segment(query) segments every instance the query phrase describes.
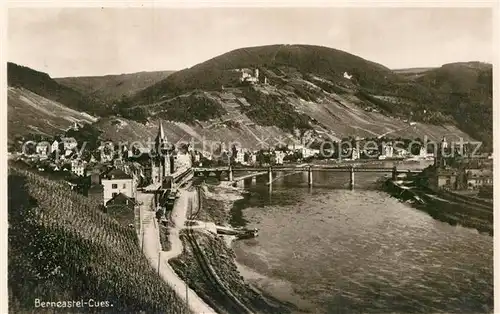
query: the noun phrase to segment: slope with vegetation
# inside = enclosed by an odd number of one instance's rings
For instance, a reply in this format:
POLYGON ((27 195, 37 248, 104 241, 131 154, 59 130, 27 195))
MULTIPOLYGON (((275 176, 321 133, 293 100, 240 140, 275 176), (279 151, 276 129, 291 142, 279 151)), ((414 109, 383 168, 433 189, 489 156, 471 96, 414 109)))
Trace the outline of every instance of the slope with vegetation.
POLYGON ((103 102, 99 100, 83 94, 68 87, 61 85, 45 73, 37 71, 27 67, 22 66, 9 62, 7 66, 7 74, 8 86, 19 88, 23 88, 45 98, 62 104, 72 109, 89 113, 95 115, 101 115, 109 112, 103 102))
POLYGON ((33 311, 35 298, 47 301, 54 300, 88 300, 109 301, 108 308, 81 308, 75 310, 87 312, 111 312, 186 313, 185 306, 172 289, 159 278, 140 251, 137 236, 133 228, 124 227, 98 209, 98 204, 83 196, 70 191, 64 183, 49 180, 26 170, 11 166, 9 170, 8 185, 9 208, 8 213, 8 280, 10 313, 33 311))
MULTIPOLYGON (((316 139, 339 139, 357 136, 363 138, 382 136, 390 137, 423 138, 438 141, 444 136, 451 140, 481 140, 486 151, 492 147, 492 65, 471 62, 451 64, 438 68, 408 69, 393 71, 383 66, 342 51, 324 47, 304 45, 273 45, 238 49, 175 73, 127 97, 114 98, 96 126, 102 130, 105 138, 115 140, 147 140, 160 119, 170 128, 169 138, 173 140, 205 139, 209 141, 238 141, 248 148, 264 148, 262 143, 271 145, 284 139, 297 140, 305 134, 316 139), (240 69, 260 70, 260 84, 252 85, 239 82, 240 69), (263 84, 266 77, 268 84, 263 84)), ((120 87, 103 86, 110 98, 123 94, 120 87)), ((83 84, 81 78, 74 80, 65 77, 66 84, 83 84)), ((99 83, 89 89, 83 88, 95 98, 99 83)))
MULTIPOLYGON (((473 138, 483 141, 491 149, 492 119, 492 89, 491 64, 461 63, 448 65, 438 68, 393 71, 383 66, 341 51, 325 47, 302 45, 273 45, 238 49, 176 73, 128 98, 119 105, 123 108, 143 108, 142 114, 143 120, 155 115, 155 111, 149 109, 170 104, 170 100, 198 89, 219 97, 221 105, 237 107, 242 116, 261 126, 277 126, 289 134, 294 130, 315 129, 334 137, 357 136, 365 137, 390 132, 393 136, 411 135, 422 138, 426 135, 432 139, 443 136, 468 139, 473 138), (260 87, 250 87, 240 83, 238 69, 260 69, 260 87), (404 127, 405 120, 420 122, 418 127, 410 129, 404 127), (268 79, 269 85, 262 87, 263 77, 268 79), (246 105, 241 105, 240 98, 245 99, 246 105)), ((168 113, 160 117, 176 121, 189 121, 193 112, 187 110, 180 115, 168 113)), ((125 117, 133 119, 132 114, 125 117)))
POLYGON ((31 134, 55 135, 61 133, 76 122, 87 124, 95 122, 97 119, 89 115, 70 108, 61 103, 45 98, 31 91, 24 88, 9 87, 7 92, 8 100, 8 129, 9 141, 19 137, 27 136, 31 134))
POLYGON ((166 78, 175 71, 154 71, 152 72, 141 72, 125 74, 98 76, 70 77, 55 78, 54 80, 62 85, 69 87, 83 94, 90 95, 102 101, 111 102, 119 100, 123 97, 131 96, 145 88, 150 86, 166 78))

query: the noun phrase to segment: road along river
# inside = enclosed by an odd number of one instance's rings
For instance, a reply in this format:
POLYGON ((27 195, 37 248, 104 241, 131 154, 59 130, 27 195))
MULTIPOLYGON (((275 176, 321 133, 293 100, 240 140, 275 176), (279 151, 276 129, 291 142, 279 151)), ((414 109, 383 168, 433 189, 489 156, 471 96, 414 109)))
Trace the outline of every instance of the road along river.
POLYGON ((282 300, 294 303, 301 308, 301 312, 330 313, 450 312, 454 313, 491 312, 493 304, 493 238, 471 229, 451 225, 435 220, 427 214, 393 198, 384 192, 376 190, 378 174, 356 173, 356 186, 354 191, 343 189, 348 183, 348 174, 314 173, 314 186, 311 190, 307 185, 307 172, 284 177, 274 182, 271 191, 264 181, 246 180, 245 188, 250 194, 235 203, 232 209, 232 224, 260 228, 259 237, 232 243, 242 275, 251 283, 268 293, 282 300))

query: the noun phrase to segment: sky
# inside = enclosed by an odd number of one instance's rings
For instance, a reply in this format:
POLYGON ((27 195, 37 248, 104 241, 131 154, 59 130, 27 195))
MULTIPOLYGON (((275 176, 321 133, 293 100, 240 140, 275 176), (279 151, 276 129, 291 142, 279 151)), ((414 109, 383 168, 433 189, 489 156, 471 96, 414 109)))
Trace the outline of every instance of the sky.
POLYGON ((393 69, 416 67, 433 67, 452 62, 467 61, 493 62, 493 13, 489 8, 346 8, 334 7, 329 8, 68 8, 64 9, 48 8, 11 8, 8 12, 8 60, 47 73, 52 77, 79 76, 92 76, 162 70, 181 70, 237 48, 273 44, 308 44, 325 46, 342 50, 393 69))

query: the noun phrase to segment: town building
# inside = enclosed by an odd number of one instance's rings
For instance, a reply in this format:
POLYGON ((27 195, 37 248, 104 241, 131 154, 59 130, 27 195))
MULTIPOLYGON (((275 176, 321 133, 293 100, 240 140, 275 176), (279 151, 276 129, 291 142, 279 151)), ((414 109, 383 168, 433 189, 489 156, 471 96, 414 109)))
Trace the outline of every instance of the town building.
POLYGON ((155 145, 156 155, 151 158, 151 179, 153 184, 161 183, 164 178, 168 176, 175 171, 174 166, 175 162, 172 150, 168 146, 168 142, 161 122, 160 120, 159 126, 158 133, 155 139, 155 145))
POLYGON ((384 147, 384 151, 383 153, 386 157, 387 158, 393 158, 393 155, 394 149, 392 145, 387 145, 384 147))
POLYGON ((437 189, 444 188, 453 189, 453 190, 457 188, 457 183, 458 171, 454 169, 447 169, 439 168, 435 170, 434 174, 429 177, 429 186, 433 189, 437 189))
POLYGON ((242 149, 238 149, 236 153, 235 159, 235 163, 244 164, 245 162, 245 154, 243 150, 242 149))
POLYGON ((282 151, 275 151, 275 164, 280 165, 282 165, 284 162, 284 157, 287 155, 282 151))
POLYGON ((107 212, 124 208, 124 207, 130 209, 128 210, 133 211, 135 206, 137 205, 135 199, 129 197, 123 193, 119 193, 109 200, 107 202, 105 205, 106 207, 106 212, 107 212))
POLYGON ((71 172, 78 176, 84 176, 85 174, 85 162, 79 159, 73 159, 75 160, 71 160, 71 172))
POLYGON ((393 150, 393 158, 405 158, 409 156, 411 154, 408 151, 402 148, 395 147, 393 150))
POLYGON ((41 158, 47 158, 49 154, 51 146, 49 142, 41 142, 36 144, 36 154, 41 158))
POLYGON ((351 160, 358 160, 360 157, 360 153, 358 149, 356 148, 354 148, 352 149, 351 160))
POLYGON ((103 186, 103 201, 105 206, 108 202, 110 200, 116 196, 121 193, 130 198, 135 199, 136 192, 132 176, 119 169, 112 169, 112 170, 103 175, 101 182, 103 186))
POLYGON ((56 140, 54 140, 51 145, 50 149, 50 153, 58 152, 59 148, 60 143, 56 140))
POLYGON ((467 183, 467 188, 470 189, 477 189, 483 186, 486 186, 493 185, 493 174, 491 169, 466 169, 465 171, 467 183))
POLYGON ((61 139, 61 142, 62 140, 64 150, 73 150, 77 148, 78 146, 78 144, 75 138, 73 137, 66 137, 61 139))
POLYGON ((255 165, 257 162, 257 154, 254 152, 253 152, 249 154, 249 157, 248 162, 253 165, 255 165))
POLYGON ((315 152, 315 151, 311 149, 306 147, 302 147, 300 151, 301 151, 302 157, 303 158, 308 158, 314 156, 315 152))

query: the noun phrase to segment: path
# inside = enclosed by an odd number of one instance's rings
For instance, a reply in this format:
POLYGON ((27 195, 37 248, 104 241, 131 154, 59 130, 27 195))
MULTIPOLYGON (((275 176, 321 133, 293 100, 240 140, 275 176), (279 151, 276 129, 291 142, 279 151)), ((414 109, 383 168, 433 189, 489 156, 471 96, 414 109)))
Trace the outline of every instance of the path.
POLYGON ((168 260, 177 256, 182 252, 183 246, 179 236, 179 232, 184 226, 186 219, 188 200, 191 196, 189 191, 182 189, 180 192, 180 196, 173 209, 172 216, 175 226, 169 230, 169 238, 171 245, 171 251, 162 251, 159 235, 159 231, 155 217, 155 213, 151 206, 154 195, 138 192, 137 197, 138 201, 143 203, 140 205, 141 227, 141 236, 143 252, 150 262, 153 267, 159 274, 162 279, 173 288, 180 298, 186 303, 186 296, 189 303, 188 305, 191 311, 196 314, 216 314, 216 312, 205 303, 192 289, 187 287, 186 283, 177 275, 169 264, 168 260))

